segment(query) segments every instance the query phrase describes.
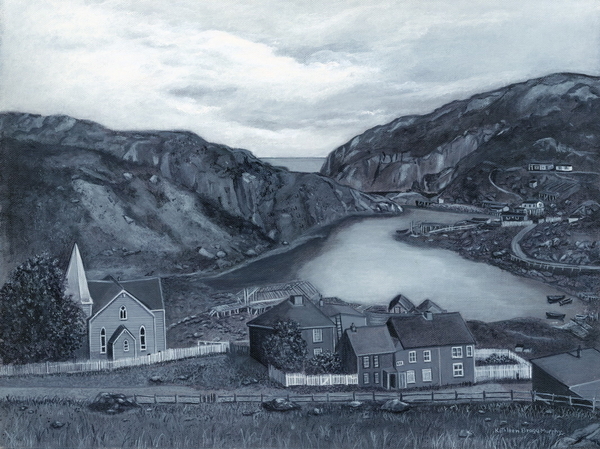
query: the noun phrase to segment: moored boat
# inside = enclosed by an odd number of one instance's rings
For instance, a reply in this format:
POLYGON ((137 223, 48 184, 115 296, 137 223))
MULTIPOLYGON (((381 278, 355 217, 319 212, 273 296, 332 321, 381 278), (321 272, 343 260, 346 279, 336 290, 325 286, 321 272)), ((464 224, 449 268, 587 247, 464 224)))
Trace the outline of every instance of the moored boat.
POLYGON ((566 314, 562 313, 550 312, 546 312, 546 315, 547 319, 553 319, 564 320, 566 314))
POLYGON ((547 298, 548 303, 552 304, 555 303, 556 303, 564 299, 565 299, 565 295, 548 295, 547 298))
POLYGON ((561 306, 569 304, 573 302, 573 299, 571 298, 566 298, 559 301, 559 305, 561 306))

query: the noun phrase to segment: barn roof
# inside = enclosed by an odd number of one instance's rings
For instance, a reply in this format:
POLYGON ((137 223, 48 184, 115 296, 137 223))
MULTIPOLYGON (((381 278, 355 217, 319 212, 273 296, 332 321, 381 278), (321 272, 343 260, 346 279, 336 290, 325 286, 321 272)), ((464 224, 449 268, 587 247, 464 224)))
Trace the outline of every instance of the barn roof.
POLYGON ((397 338, 404 349, 426 347, 444 346, 456 344, 475 344, 475 340, 459 312, 453 312, 451 313, 440 313, 430 314, 429 319, 422 315, 395 316, 388 319, 388 326, 393 337, 397 338))
POLYGON ((577 351, 567 352, 550 356, 533 359, 530 362, 535 365, 563 384, 569 387, 573 387, 579 385, 586 384, 600 380, 600 352, 595 349, 591 348, 580 350, 580 357, 577 357, 577 351))
POLYGON ((359 356, 375 354, 383 354, 395 352, 395 347, 387 326, 374 326, 356 327, 355 330, 349 329, 345 331, 349 341, 356 355, 359 356))
POLYGON ((335 327, 334 323, 315 305, 305 297, 297 294, 296 297, 301 296, 302 299, 301 304, 294 304, 293 297, 287 299, 247 323, 248 326, 253 326, 273 328, 277 322, 282 321, 291 320, 299 323, 301 328, 318 328, 335 327))
POLYGON ((164 303, 160 278, 146 278, 137 280, 123 281, 118 281, 111 277, 100 280, 87 281, 91 297, 94 301, 92 314, 96 313, 109 303, 114 297, 124 290, 133 296, 149 309, 154 310, 164 309, 164 303))

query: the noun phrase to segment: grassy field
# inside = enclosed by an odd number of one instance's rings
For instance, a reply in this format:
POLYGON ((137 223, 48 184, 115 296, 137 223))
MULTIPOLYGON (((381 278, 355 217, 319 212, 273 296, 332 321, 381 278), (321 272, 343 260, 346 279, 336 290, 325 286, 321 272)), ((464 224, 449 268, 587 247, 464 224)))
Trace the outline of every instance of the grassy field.
POLYGON ((107 415, 89 410, 86 404, 63 400, 15 401, 5 398, 0 403, 0 447, 21 448, 325 448, 329 449, 408 448, 422 449, 459 448, 509 448, 547 449, 559 438, 595 421, 597 417, 588 411, 570 408, 550 408, 541 405, 501 403, 417 406, 402 415, 380 411, 380 404, 366 404, 357 409, 342 405, 321 404, 322 415, 311 413, 315 405, 304 406, 302 410, 284 413, 262 411, 256 404, 217 404, 145 406, 117 415, 107 415))

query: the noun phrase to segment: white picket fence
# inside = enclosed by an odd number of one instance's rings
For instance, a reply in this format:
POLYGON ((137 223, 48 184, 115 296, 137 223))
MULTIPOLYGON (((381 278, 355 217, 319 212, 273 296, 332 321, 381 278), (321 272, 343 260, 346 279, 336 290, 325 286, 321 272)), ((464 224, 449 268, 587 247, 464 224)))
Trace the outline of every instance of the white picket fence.
POLYGON ((285 386, 284 387, 305 385, 310 386, 322 386, 345 385, 358 385, 358 374, 352 374, 347 375, 343 374, 330 374, 308 375, 304 373, 285 373, 269 365, 268 369, 269 377, 285 386))
POLYGON ((506 380, 513 379, 515 380, 532 379, 532 370, 531 363, 509 350, 505 349, 475 349, 475 360, 484 360, 493 354, 506 356, 516 361, 516 364, 475 366, 475 383, 493 380, 506 380))
POLYGON ((140 357, 119 359, 114 361, 102 360, 93 360, 77 362, 50 362, 33 364, 17 365, 0 365, 0 376, 29 375, 38 375, 64 373, 74 373, 112 370, 127 367, 147 365, 163 362, 208 355, 224 353, 228 352, 230 347, 228 341, 222 342, 200 342, 197 346, 185 348, 175 348, 140 357))

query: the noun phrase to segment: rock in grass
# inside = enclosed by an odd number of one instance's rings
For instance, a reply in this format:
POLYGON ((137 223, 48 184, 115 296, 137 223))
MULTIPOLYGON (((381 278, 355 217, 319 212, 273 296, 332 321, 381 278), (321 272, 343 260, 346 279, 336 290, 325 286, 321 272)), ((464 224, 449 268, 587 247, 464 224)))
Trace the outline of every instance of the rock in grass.
POLYGON ((301 406, 295 403, 284 398, 276 398, 272 400, 262 403, 263 408, 269 411, 280 411, 282 412, 301 409, 301 406))
POLYGON ((91 410, 109 414, 114 414, 121 413, 139 406, 135 402, 130 400, 124 394, 108 393, 104 392, 98 394, 93 402, 88 406, 91 410))
POLYGON ((150 381, 154 383, 159 383, 163 382, 163 379, 159 376, 153 376, 149 378, 150 381))
POLYGON ((403 413, 410 409, 410 405, 397 399, 387 400, 382 406, 381 409, 385 411, 396 413, 403 413))
POLYGON ((59 429, 65 426, 65 423, 64 423, 60 421, 53 421, 50 425, 51 427, 55 429, 59 429))
POLYGON ((462 430, 460 431, 458 436, 461 438, 468 438, 473 436, 473 434, 471 431, 462 429, 464 430, 462 430))
POLYGON ((363 403, 359 401, 352 401, 347 405, 353 408, 357 408, 361 407, 363 403))

